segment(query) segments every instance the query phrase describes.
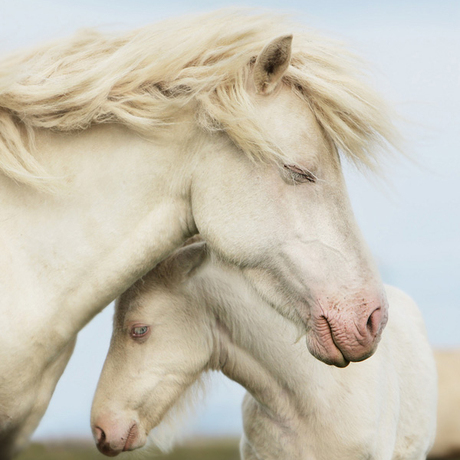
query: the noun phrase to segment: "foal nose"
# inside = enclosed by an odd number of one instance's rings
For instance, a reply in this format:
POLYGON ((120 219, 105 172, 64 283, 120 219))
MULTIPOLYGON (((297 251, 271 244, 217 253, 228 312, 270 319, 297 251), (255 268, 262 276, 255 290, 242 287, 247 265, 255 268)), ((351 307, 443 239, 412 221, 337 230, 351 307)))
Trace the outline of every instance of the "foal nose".
POLYGON ((106 435, 105 437, 105 432, 99 427, 96 426, 94 429, 95 436, 96 440, 96 443, 99 444, 104 441, 105 441, 106 435))
POLYGON ((136 423, 131 423, 131 425, 125 426, 105 420, 98 420, 96 424, 93 427, 93 434, 99 451, 106 456, 113 457, 124 451, 131 450, 136 442, 138 437, 138 427, 136 423))
POLYGON ((114 457, 118 455, 123 450, 119 448, 114 449, 111 444, 107 439, 105 431, 101 427, 97 426, 93 429, 96 440, 97 448, 103 454, 110 457, 114 457))

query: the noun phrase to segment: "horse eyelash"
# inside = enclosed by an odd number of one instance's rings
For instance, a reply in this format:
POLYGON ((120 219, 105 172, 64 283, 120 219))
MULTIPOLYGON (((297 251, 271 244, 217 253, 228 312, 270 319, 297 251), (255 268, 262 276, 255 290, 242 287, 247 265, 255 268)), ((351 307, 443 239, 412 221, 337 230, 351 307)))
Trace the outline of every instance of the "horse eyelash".
POLYGON ((294 165, 284 165, 284 168, 290 171, 291 174, 300 176, 312 183, 314 183, 318 181, 318 177, 314 175, 311 171, 304 169, 302 169, 294 165))

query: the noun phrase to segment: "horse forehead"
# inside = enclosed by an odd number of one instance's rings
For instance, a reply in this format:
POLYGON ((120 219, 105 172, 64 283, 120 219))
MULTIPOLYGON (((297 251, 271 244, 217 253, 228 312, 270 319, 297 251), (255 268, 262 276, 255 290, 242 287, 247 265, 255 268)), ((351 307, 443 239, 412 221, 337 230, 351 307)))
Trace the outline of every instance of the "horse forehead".
POLYGON ((159 283, 157 284, 151 284, 143 289, 133 287, 130 291, 126 293, 117 301, 115 314, 117 321, 122 322, 129 318, 133 319, 137 317, 149 316, 161 311, 166 310, 171 311, 173 306, 181 303, 181 297, 173 285, 164 285, 159 283))
POLYGON ((281 148, 285 145, 289 148, 301 151, 303 155, 310 153, 310 155, 315 156, 326 151, 330 151, 330 145, 327 141, 321 128, 319 123, 310 107, 299 97, 293 91, 290 85, 281 85, 274 93, 267 96, 261 95, 255 95, 255 106, 259 120, 265 127, 265 129, 275 137, 277 142, 281 143, 281 148))

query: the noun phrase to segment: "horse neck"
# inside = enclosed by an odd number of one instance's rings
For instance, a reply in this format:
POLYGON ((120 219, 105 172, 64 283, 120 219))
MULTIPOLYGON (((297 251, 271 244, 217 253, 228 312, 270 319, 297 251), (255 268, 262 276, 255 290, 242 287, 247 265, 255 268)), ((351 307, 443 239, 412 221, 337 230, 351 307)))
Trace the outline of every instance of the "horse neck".
POLYGON ((29 326, 36 336, 41 335, 40 327, 46 328, 46 344, 49 350, 56 350, 74 337, 79 330, 99 311, 195 231, 184 190, 188 190, 180 164, 185 165, 184 159, 178 162, 179 138, 150 142, 119 126, 99 126, 77 134, 57 134, 46 131, 37 133, 37 154, 44 166, 57 176, 65 176, 66 188, 55 195, 46 195, 16 184, 2 175, 0 182, 3 221, 0 230, 0 247, 4 255, 0 261, 0 297, 5 308, 0 308, 0 318, 12 336, 29 326), (12 304, 23 322, 13 321, 8 307, 12 304))
POLYGON ((314 359, 309 353, 303 339, 299 341, 298 330, 295 325, 287 321, 271 307, 260 299, 237 270, 220 264, 209 263, 199 276, 202 284, 201 290, 207 293, 206 306, 210 314, 215 317, 215 338, 214 355, 211 361, 211 367, 221 370, 227 376, 245 387, 273 418, 287 423, 294 418, 298 418, 309 411, 311 382, 313 373, 317 375, 327 370, 327 366, 314 359))

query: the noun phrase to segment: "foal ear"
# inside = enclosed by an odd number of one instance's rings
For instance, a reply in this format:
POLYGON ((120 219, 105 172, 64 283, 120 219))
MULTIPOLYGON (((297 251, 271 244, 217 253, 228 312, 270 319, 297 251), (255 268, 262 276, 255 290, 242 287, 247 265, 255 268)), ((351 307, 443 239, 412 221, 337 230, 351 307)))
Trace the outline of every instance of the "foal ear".
POLYGON ((268 94, 274 90, 290 63, 292 42, 293 35, 286 35, 276 38, 267 44, 257 58, 254 67, 253 78, 257 93, 268 94))
POLYGON ((174 263, 178 268, 178 272, 183 279, 190 277, 198 267, 199 268, 206 259, 206 242, 200 242, 186 246, 178 251, 175 257, 174 263))

